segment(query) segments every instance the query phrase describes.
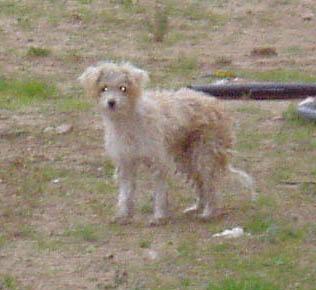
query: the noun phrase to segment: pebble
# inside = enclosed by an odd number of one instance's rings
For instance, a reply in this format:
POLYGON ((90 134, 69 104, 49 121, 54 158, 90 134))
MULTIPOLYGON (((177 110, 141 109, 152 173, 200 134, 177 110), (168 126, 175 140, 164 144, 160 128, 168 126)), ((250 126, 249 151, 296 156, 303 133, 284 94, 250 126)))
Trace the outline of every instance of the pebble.
POLYGON ((56 131, 56 133, 61 134, 65 134, 71 131, 72 131, 73 127, 71 124, 63 124, 59 126, 55 129, 56 131))

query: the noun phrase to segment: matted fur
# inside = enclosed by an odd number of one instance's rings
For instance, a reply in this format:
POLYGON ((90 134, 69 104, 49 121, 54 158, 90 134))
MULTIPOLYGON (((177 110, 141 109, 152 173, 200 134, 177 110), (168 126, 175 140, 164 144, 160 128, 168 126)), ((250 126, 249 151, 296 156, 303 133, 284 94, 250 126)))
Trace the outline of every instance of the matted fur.
POLYGON ((146 72, 128 63, 117 64, 110 62, 103 62, 94 67, 89 67, 79 79, 87 94, 98 99, 105 127, 105 148, 108 155, 113 161, 118 169, 119 189, 119 195, 117 221, 123 223, 129 222, 133 214, 135 190, 136 170, 140 163, 146 164, 156 178, 154 193, 154 216, 153 223, 159 223, 168 216, 168 209, 166 177, 176 171, 182 173, 191 183, 197 191, 198 200, 194 206, 187 209, 185 213, 196 213, 201 219, 208 219, 214 215, 216 203, 215 198, 219 183, 228 169, 232 170, 229 166, 230 154, 233 143, 230 119, 217 99, 186 88, 175 91, 142 91, 149 78, 146 72))

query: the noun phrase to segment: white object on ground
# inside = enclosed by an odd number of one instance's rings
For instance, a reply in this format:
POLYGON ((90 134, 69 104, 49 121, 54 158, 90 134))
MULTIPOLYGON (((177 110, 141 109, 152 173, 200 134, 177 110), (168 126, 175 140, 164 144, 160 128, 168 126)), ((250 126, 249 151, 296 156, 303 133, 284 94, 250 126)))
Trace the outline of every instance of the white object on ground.
POLYGON ((214 234, 211 236, 215 237, 219 237, 232 238, 242 237, 240 236, 244 235, 244 230, 240 227, 236 227, 232 229, 224 230, 223 232, 214 234))
POLYGON ((57 178, 53 180, 52 179, 52 183, 57 184, 61 181, 59 180, 61 179, 57 178))
POLYGON ((315 102, 316 100, 314 97, 309 97, 303 100, 303 101, 298 104, 298 106, 302 106, 309 103, 315 102))
POLYGON ((58 134, 64 134, 69 132, 72 131, 73 127, 71 124, 63 124, 59 126, 55 129, 58 134))

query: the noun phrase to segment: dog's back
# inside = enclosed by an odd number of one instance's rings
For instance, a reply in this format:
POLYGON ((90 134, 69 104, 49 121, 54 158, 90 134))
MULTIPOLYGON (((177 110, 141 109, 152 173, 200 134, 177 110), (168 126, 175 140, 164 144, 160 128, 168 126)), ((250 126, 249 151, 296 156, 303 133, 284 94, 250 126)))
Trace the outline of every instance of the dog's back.
POLYGON ((212 149, 217 147, 217 153, 221 155, 223 160, 223 153, 226 157, 224 159, 226 160, 229 154, 228 153, 232 146, 233 140, 231 130, 231 120, 224 111, 222 106, 216 98, 206 96, 202 93, 187 89, 182 89, 172 92, 161 91, 149 93, 147 97, 156 100, 156 109, 160 116, 158 121, 163 128, 166 145, 173 153, 179 156, 185 156, 190 151, 191 147, 198 142, 208 144, 212 149))

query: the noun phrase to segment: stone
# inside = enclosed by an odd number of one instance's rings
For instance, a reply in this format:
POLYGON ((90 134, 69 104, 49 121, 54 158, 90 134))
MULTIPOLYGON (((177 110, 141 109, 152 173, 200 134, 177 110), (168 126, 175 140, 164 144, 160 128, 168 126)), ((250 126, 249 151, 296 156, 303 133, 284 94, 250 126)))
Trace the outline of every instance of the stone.
POLYGON ((70 132, 71 130, 72 132, 73 126, 70 124, 63 124, 59 126, 55 129, 56 131, 56 133, 61 134, 65 134, 70 132))

